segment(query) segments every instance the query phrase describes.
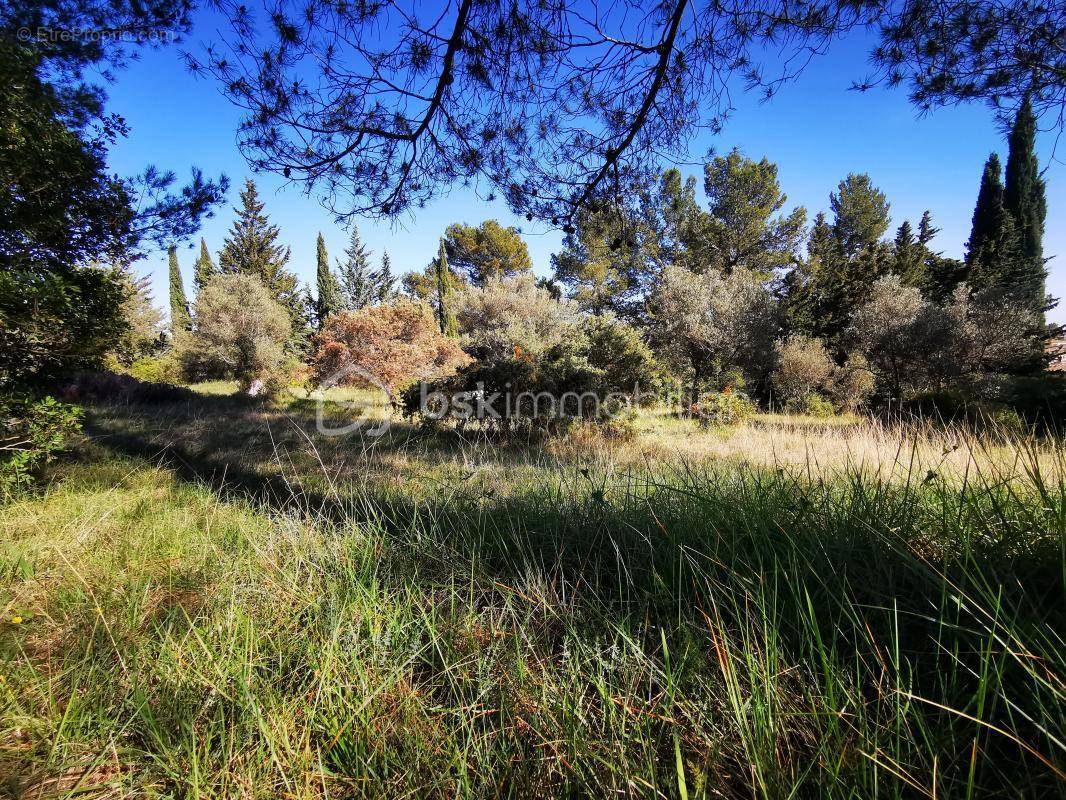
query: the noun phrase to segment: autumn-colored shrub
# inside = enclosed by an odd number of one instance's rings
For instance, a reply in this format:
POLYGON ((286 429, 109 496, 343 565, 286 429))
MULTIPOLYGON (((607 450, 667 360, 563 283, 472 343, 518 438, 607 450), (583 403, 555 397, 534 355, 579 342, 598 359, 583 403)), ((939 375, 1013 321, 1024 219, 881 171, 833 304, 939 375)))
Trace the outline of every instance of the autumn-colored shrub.
POLYGON ((430 309, 423 304, 402 300, 395 303, 373 306, 354 312, 344 312, 331 316, 325 326, 314 338, 311 366, 313 380, 320 385, 376 385, 392 395, 413 382, 448 377, 474 360, 461 349, 457 340, 443 335, 430 309))

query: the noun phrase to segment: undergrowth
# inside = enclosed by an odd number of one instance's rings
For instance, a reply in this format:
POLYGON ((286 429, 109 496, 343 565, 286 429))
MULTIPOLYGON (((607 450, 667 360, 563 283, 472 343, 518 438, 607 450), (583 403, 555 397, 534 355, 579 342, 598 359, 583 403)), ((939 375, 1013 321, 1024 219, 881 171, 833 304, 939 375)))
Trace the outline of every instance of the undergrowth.
POLYGON ((1066 755, 1064 488, 1034 460, 1020 474, 974 469, 957 480, 922 471, 905 477, 677 461, 645 469, 594 462, 515 472, 504 493, 477 478, 450 477, 415 495, 383 482, 340 486, 323 479, 313 493, 291 476, 283 491, 254 495, 228 490, 225 474, 191 478, 180 470, 97 448, 48 491, 5 508, 0 556, 0 769, 10 796, 317 797, 918 797, 1063 796, 1066 755))

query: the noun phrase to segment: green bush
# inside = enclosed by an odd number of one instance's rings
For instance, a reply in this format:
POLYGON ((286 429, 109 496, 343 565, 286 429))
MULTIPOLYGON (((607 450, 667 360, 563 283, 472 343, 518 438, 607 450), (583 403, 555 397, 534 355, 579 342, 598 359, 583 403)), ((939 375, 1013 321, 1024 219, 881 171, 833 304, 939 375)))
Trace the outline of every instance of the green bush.
POLYGON ((821 418, 834 417, 835 409, 831 401, 816 393, 812 393, 805 396, 789 400, 785 406, 786 413, 799 414, 821 418))
POLYGON ((0 500, 7 500, 22 493, 35 482, 39 469, 54 459, 56 455, 68 447, 81 430, 82 411, 79 407, 61 402, 52 397, 35 398, 17 395, 0 398, 0 500))
POLYGON ((292 321, 289 312, 277 301, 258 277, 242 274, 227 274, 213 277, 198 293, 195 308, 195 331, 176 336, 174 343, 175 356, 187 380, 236 379, 244 391, 250 391, 254 386, 283 387, 287 382, 287 376, 281 376, 286 361, 285 346, 292 336, 292 321))
POLYGON ((467 343, 471 355, 479 359, 451 376, 430 383, 414 384, 402 394, 402 405, 407 416, 436 417, 436 408, 422 408, 424 398, 433 395, 447 403, 444 418, 506 433, 565 432, 570 422, 578 419, 601 427, 608 438, 625 438, 632 435, 632 424, 622 420, 630 403, 654 394, 647 389, 657 386, 658 376, 652 354, 634 329, 611 317, 591 317, 569 327, 567 335, 545 346, 546 334, 537 340, 532 335, 522 339, 530 348, 516 343, 516 326, 501 325, 479 343, 467 343))
POLYGON ((175 384, 180 381, 180 368, 175 358, 170 354, 160 356, 148 356, 137 359, 125 370, 129 375, 140 381, 150 383, 162 383, 175 384))
POLYGON ((714 425, 732 425, 737 424, 749 418, 755 413, 756 409, 750 398, 743 392, 728 390, 704 394, 692 408, 693 415, 703 427, 714 425))

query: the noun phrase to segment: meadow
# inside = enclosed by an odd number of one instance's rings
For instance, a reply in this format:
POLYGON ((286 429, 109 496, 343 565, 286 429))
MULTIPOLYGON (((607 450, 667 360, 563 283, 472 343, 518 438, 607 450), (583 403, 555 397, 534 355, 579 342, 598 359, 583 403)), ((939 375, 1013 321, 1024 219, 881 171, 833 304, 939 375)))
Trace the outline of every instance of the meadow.
MULTIPOLYGON (((426 430, 397 419, 383 438, 317 434, 314 400, 295 390, 274 404, 234 396, 227 384, 208 384, 170 402, 89 405, 86 440, 37 493, 3 507, 0 569, 0 797, 342 797, 1060 797, 1066 795, 1066 495, 1062 441, 1023 433, 842 417, 824 419, 762 414, 736 427, 702 429, 661 409, 640 412, 633 441, 618 442, 579 428, 566 437, 504 442, 468 431, 426 430)), ((365 404, 380 418, 389 410, 370 394, 346 390, 331 394, 331 415, 345 416, 344 401, 365 404)))

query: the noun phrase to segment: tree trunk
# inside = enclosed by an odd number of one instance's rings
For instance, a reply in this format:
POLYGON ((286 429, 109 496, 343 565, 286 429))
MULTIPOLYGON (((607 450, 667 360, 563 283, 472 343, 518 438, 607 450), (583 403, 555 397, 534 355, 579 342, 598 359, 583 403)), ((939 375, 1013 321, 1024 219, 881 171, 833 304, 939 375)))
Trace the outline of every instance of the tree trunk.
POLYGON ((687 415, 692 417, 692 409, 698 403, 699 397, 699 388, 701 377, 701 361, 695 354, 691 358, 693 371, 693 375, 690 396, 690 403, 687 415))

